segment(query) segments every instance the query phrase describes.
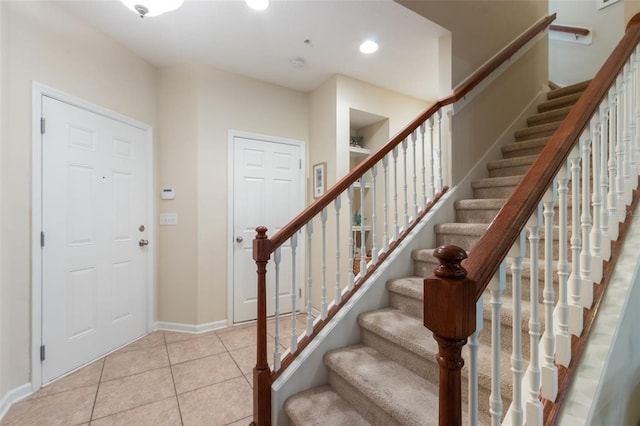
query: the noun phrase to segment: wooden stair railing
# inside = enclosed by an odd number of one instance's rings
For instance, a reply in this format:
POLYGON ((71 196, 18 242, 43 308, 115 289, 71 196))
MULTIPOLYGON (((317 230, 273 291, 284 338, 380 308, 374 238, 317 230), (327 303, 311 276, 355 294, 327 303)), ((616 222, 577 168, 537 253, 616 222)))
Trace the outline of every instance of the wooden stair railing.
MULTIPOLYGON (((433 331, 440 349, 438 361, 440 365, 440 410, 439 425, 461 425, 460 384, 452 385, 452 381, 460 381, 460 356, 461 344, 474 331, 468 326, 474 323, 476 316, 475 302, 480 299, 513 247, 522 237, 525 226, 538 209, 562 168, 566 173, 568 159, 574 159, 579 145, 586 161, 583 172, 583 186, 589 187, 589 165, 593 158, 588 150, 584 153, 584 146, 590 142, 589 131, 595 131, 593 138, 598 139, 601 129, 594 126, 593 117, 604 120, 610 135, 616 132, 619 138, 613 158, 618 160, 616 180, 618 199, 615 236, 619 235, 617 226, 627 212, 624 204, 620 205, 620 198, 626 198, 629 206, 632 191, 638 186, 640 123, 640 13, 629 22, 625 35, 547 144, 526 175, 464 261, 464 269, 459 265, 467 253, 454 247, 441 248, 441 268, 435 275, 425 280, 425 326, 433 331), (603 115, 603 111, 615 108, 607 101, 613 99, 611 93, 620 98, 615 110, 603 115), (475 292, 475 297, 469 302, 467 295, 469 291, 475 292), (450 294, 452 299, 442 300, 443 294, 450 294), (626 93, 620 88, 626 85, 626 93), (426 297, 435 294, 440 297, 426 297)), ((553 422, 557 421, 558 410, 549 408, 556 396, 551 400, 545 400, 545 415, 553 414, 553 422)), ((591 196, 585 201, 591 210, 591 196)), ((608 268, 616 258, 612 255, 608 268)), ((581 203, 586 198, 583 191, 581 203)), ((592 218, 588 217, 587 226, 592 218)))
POLYGON ((286 242, 290 240, 313 219, 322 216, 325 221, 327 209, 346 192, 391 155, 395 157, 400 146, 406 151, 407 140, 411 138, 415 141, 417 132, 421 131, 424 136, 426 126, 432 129, 434 121, 440 122, 442 108, 461 100, 515 54, 540 33, 545 31, 556 18, 555 14, 543 18, 467 79, 450 96, 436 102, 399 132, 385 145, 356 166, 352 171, 327 190, 325 194, 319 198, 270 238, 267 234, 268 228, 261 226, 256 229, 257 235, 253 242, 253 258, 257 266, 257 361, 253 371, 253 401, 254 411, 252 425, 271 425, 271 386, 273 382, 311 341, 366 280, 442 197, 448 188, 444 186, 437 188, 433 196, 393 240, 379 258, 356 279, 353 287, 343 294, 340 301, 327 310, 326 316, 312 326, 312 332, 306 334, 282 361, 278 369, 274 372, 269 365, 267 351, 267 266, 270 259, 286 242))

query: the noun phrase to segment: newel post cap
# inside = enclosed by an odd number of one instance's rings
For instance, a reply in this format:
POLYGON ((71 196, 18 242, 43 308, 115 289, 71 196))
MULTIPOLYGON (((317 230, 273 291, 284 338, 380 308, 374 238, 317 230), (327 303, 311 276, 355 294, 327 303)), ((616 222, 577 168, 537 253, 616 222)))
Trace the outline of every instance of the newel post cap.
POLYGON ((467 277, 467 272, 460 264, 468 256, 462 248, 455 246, 440 246, 434 252, 434 256, 439 259, 440 265, 433 270, 435 275, 424 279, 424 325, 438 336, 453 339, 464 339, 474 333, 476 328, 476 314, 475 283, 467 277))

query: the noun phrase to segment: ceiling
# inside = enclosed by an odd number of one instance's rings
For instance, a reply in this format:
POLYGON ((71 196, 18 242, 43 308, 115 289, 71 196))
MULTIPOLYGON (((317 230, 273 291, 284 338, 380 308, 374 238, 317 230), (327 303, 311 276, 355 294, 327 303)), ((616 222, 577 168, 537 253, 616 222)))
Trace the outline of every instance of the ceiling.
POLYGON ((438 87, 438 37, 447 31, 391 0, 272 0, 271 6, 265 11, 255 11, 248 8, 243 0, 186 0, 181 9, 156 17, 140 18, 116 0, 59 1, 67 9, 157 67, 164 67, 186 63, 202 64, 305 92, 311 91, 335 74, 341 74, 401 93, 427 100, 434 100, 438 87), (380 45, 379 51, 369 56, 359 53, 359 44, 367 38, 374 39, 380 45), (297 68, 292 62, 297 58, 304 58, 305 65, 297 68))

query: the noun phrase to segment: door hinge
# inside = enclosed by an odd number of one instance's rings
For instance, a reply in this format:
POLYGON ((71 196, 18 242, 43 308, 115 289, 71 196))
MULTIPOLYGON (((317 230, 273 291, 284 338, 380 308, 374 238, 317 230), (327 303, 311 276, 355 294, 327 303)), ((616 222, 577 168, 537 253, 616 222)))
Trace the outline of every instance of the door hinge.
POLYGON ((301 171, 302 162, 300 158, 299 163, 299 168, 301 171))
POLYGON ((43 116, 40 121, 40 128, 41 134, 45 134, 46 129, 45 124, 45 119, 43 116))
POLYGON ((45 345, 41 345, 40 348, 40 360, 43 361, 45 360, 45 345))
POLYGON ((45 245, 45 237, 44 232, 41 232, 41 237, 40 239, 41 247, 44 247, 45 245))
POLYGON ((300 300, 302 297, 301 288, 299 288, 299 296, 298 296, 300 300))

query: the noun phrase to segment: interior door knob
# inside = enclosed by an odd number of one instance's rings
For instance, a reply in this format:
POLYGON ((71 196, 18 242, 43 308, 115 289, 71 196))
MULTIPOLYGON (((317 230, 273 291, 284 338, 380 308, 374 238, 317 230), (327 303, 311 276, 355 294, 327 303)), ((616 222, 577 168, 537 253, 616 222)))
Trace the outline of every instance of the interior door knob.
POLYGON ((236 236, 236 242, 241 243, 243 242, 243 238, 242 236, 238 236, 237 238, 236 236))
POLYGON ((145 239, 141 239, 139 242, 139 246, 142 247, 147 246, 149 243, 149 241, 145 239))

